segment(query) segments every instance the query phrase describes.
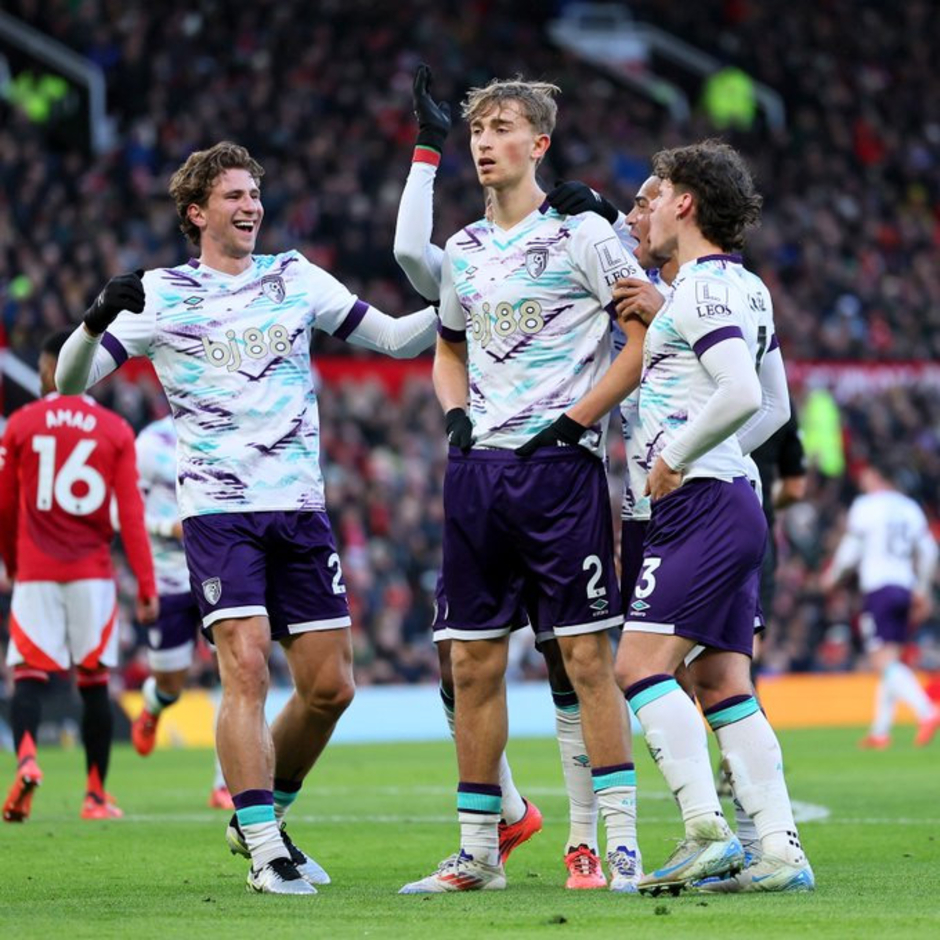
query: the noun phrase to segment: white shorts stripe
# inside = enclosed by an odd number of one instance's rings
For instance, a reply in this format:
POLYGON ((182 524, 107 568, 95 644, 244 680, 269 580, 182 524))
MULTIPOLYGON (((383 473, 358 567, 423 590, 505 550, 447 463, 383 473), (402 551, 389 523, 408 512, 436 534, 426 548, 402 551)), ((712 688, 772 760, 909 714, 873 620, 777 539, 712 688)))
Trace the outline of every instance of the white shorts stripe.
POLYGON ((176 647, 160 650, 148 649, 148 661, 152 671, 167 672, 178 671, 187 669, 192 665, 194 648, 195 644, 191 641, 176 647))
POLYGON ((675 624, 670 624, 648 621, 636 621, 630 620, 625 623, 623 628, 625 632, 639 632, 666 635, 673 635, 675 632, 675 624))
POLYGON ((254 616, 268 616, 268 612, 265 606, 261 605, 249 606, 226 608, 214 611, 202 619, 203 627, 207 628, 216 622, 225 619, 231 619, 246 618, 254 616))
POLYGON ((616 616, 600 621, 571 625, 559 626, 555 626, 553 630, 555 636, 568 636, 581 635, 591 633, 600 632, 613 627, 621 626, 623 622, 623 615, 616 616))
POLYGON ((291 635, 316 631, 326 631, 351 627, 351 619, 348 615, 336 618, 290 624, 286 627, 291 635))
POLYGON ((508 636, 512 630, 511 626, 507 626, 503 628, 485 629, 476 630, 470 629, 460 629, 451 626, 447 628, 449 634, 448 638, 463 641, 470 641, 488 639, 495 639, 508 636))

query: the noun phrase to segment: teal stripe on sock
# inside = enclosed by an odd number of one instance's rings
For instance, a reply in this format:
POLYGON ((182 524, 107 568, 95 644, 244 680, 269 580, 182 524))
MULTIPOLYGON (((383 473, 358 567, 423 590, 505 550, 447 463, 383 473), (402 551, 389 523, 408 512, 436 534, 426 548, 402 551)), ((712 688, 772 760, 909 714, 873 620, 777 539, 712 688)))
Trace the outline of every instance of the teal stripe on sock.
POLYGON ((715 730, 748 717, 759 711, 759 703, 753 697, 745 701, 707 716, 710 727, 715 730))
POLYGON ((557 705, 556 703, 555 707, 557 711, 563 712, 567 714, 575 714, 579 713, 580 709, 580 704, 566 705, 557 705))
POLYGON ((593 777, 593 789, 595 793, 614 787, 636 787, 636 774, 635 770, 628 770, 626 771, 616 771, 611 773, 593 777))
POLYGON ((299 795, 299 791, 291 792, 287 792, 275 789, 273 792, 273 798, 275 803, 282 807, 286 808, 292 805, 299 795))
POLYGON ((643 690, 628 700, 631 708, 635 714, 644 706, 674 691, 681 691, 678 683, 673 679, 669 679, 643 690))
POLYGON ((483 812, 483 813, 500 814, 502 801, 500 796, 467 792, 459 792, 457 802, 458 811, 483 812))
POLYGON ((270 822, 275 822, 275 817, 273 805, 262 805, 250 806, 236 811, 237 818, 240 826, 255 825, 270 822))

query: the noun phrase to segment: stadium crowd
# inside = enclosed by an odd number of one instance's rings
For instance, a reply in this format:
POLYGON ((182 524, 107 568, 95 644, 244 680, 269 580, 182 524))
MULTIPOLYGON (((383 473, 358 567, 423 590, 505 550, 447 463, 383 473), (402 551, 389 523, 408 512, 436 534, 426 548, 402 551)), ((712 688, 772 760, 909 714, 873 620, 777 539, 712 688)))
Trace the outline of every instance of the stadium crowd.
MULTIPOLYGON (((166 189, 167 174, 192 150, 225 136, 242 142, 265 163, 263 252, 296 246, 376 306, 397 313, 419 305, 391 255, 394 220, 414 138, 410 88, 414 66, 423 58, 436 70, 435 94, 456 103, 465 88, 498 73, 550 78, 564 88, 564 115, 542 173, 547 187, 557 178, 581 178, 627 208, 654 151, 713 131, 701 112, 686 127, 670 123, 665 113, 547 42, 543 27, 565 4, 537 4, 523 21, 515 4, 479 0, 454 8, 421 0, 385 9, 380 20, 363 0, 323 0, 313 18, 294 0, 238 6, 170 0, 163 4, 13 0, 5 9, 101 64, 108 78, 109 112, 116 120, 115 146, 99 156, 48 147, 41 129, 0 98, 0 310, 9 345, 26 360, 34 360, 43 334, 76 321, 106 277, 121 271, 179 263, 187 254, 166 189)), ((749 244, 749 260, 774 292, 779 333, 787 358, 880 360, 940 357, 940 271, 933 262, 940 243, 940 101, 934 64, 940 25, 934 5, 914 2, 897 9, 833 0, 782 18, 783 3, 725 2, 720 10, 636 0, 633 13, 741 66, 784 94, 789 124, 776 136, 761 124, 728 135, 753 163, 766 200, 763 225, 749 244)), ((419 681, 433 676, 436 664, 428 633, 441 532, 442 421, 428 382, 413 381, 392 406, 382 386, 365 383, 334 386, 320 400, 327 499, 342 549, 356 631, 359 682, 419 681)), ((830 669, 851 664, 843 639, 851 612, 844 592, 825 604, 815 584, 818 564, 831 553, 853 484, 814 473, 808 501, 782 516, 780 584, 773 617, 780 630, 765 659, 770 669, 830 669)), ((940 393, 899 389, 842 402, 849 469, 872 455, 890 453, 908 491, 938 517, 940 393)), ((461 130, 448 142, 436 189, 438 241, 480 213, 479 193, 461 130)), ((138 429, 165 407, 156 389, 117 377, 104 395, 138 429)), ((143 638, 131 632, 124 638, 130 664, 143 638)), ((321 335, 316 352, 339 352, 341 345, 321 335)), ((612 478, 623 469, 614 453, 612 478)))

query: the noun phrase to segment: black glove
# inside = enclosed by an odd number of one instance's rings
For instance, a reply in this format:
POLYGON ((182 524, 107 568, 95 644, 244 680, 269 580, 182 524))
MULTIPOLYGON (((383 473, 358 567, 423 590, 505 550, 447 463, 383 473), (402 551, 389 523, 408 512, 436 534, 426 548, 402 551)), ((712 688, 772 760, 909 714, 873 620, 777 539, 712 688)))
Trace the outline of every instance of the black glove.
POLYGON ((429 147, 442 153, 444 143, 451 126, 450 106, 445 102, 435 102, 430 93, 432 82, 431 69, 423 63, 418 66, 414 79, 413 90, 414 112, 418 120, 419 128, 416 145, 429 147))
POLYGON ((136 313, 142 313, 145 303, 145 294, 142 282, 143 269, 134 272, 112 277, 84 315, 84 322, 90 332, 97 335, 103 333, 123 309, 136 313))
POLYGON ((569 215, 575 215, 587 212, 593 212, 599 214, 613 225, 617 220, 619 213, 617 207, 586 184, 579 181, 557 182, 555 188, 546 196, 550 206, 562 214, 569 215))
POLYGON ((447 438, 449 443, 465 452, 469 451, 472 444, 473 434, 473 425, 465 410, 461 408, 453 408, 446 413, 445 422, 447 438))
POLYGON ((589 429, 563 414, 553 423, 528 440, 526 443, 515 449, 515 455, 522 457, 529 457, 541 447, 555 447, 561 445, 577 446, 583 434, 589 429))

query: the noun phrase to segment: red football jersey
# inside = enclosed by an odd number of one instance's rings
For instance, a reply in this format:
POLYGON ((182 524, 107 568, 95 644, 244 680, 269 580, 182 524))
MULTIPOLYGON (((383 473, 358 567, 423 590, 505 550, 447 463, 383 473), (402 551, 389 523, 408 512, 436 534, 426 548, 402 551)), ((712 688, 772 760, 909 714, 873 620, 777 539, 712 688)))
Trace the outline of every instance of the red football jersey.
POLYGON ((12 577, 19 581, 68 581, 113 577, 110 547, 114 534, 111 518, 112 497, 116 497, 118 517, 126 553, 136 578, 141 599, 155 596, 153 562, 144 523, 144 508, 138 488, 134 434, 126 421, 85 396, 62 396, 54 393, 15 412, 8 421, 0 448, 0 552, 12 577))

